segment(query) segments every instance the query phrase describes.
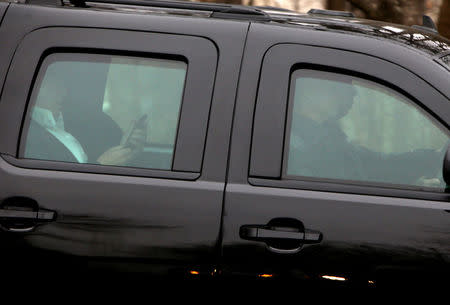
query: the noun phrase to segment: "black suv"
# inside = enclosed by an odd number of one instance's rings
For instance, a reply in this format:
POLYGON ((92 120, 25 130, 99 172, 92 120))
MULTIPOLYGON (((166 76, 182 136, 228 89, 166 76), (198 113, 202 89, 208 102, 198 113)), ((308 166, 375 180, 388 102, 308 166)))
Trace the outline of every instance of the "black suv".
POLYGON ((196 278, 288 279, 314 283, 376 287, 427 282, 448 285, 450 250, 450 195, 447 188, 450 178, 449 134, 450 112, 450 41, 439 35, 427 17, 423 25, 410 27, 355 18, 351 13, 315 9, 305 14, 274 8, 202 3, 125 0, 65 1, 48 5, 0 2, 0 259, 2 276, 38 274, 111 273, 196 278))

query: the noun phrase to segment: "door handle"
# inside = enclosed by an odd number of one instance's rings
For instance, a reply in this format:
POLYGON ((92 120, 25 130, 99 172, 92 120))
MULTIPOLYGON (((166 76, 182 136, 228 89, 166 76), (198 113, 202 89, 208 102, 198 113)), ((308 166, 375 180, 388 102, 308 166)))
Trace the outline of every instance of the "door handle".
POLYGON ((302 223, 297 220, 289 218, 275 218, 265 225, 243 225, 240 229, 239 235, 242 239, 265 242, 270 251, 278 253, 295 253, 301 250, 304 244, 309 244, 320 243, 322 240, 322 233, 315 230, 305 229, 302 223))
POLYGON ((39 208, 37 202, 31 199, 24 197, 13 197, 5 200, 0 207, 0 227, 4 230, 10 232, 31 232, 38 224, 46 222, 53 221, 56 217, 56 213, 53 211, 39 208))
POLYGON ((240 234, 242 238, 259 240, 272 239, 285 239, 302 241, 304 243, 318 243, 322 240, 322 235, 319 231, 309 230, 307 229, 303 232, 295 231, 298 229, 292 228, 266 228, 263 226, 256 226, 247 225, 241 227, 240 234))
POLYGON ((11 210, 8 209, 0 209, 0 219, 30 219, 30 220, 34 219, 38 221, 53 220, 55 216, 55 212, 46 210, 34 211, 11 210))
POLYGON ((269 228, 271 229, 263 228, 256 228, 256 234, 255 238, 265 239, 267 238, 278 239, 276 238, 282 239, 303 240, 304 238, 304 233, 302 232, 297 232, 293 229, 287 228, 269 228))

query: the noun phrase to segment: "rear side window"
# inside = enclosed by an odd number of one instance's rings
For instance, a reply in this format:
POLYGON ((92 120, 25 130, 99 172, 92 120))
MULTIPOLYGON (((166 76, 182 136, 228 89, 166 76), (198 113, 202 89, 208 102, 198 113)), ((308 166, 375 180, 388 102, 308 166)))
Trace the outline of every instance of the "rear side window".
POLYGON ((293 72, 291 80, 288 132, 286 137, 285 176, 295 178, 342 180, 359 183, 384 183, 436 189, 443 189, 445 185, 442 176, 442 164, 449 140, 447 131, 406 97, 380 84, 356 77, 335 73, 303 69, 293 72))
POLYGON ((31 96, 25 128, 25 137, 22 142, 22 150, 24 158, 55 161, 171 170, 187 67, 187 63, 181 59, 141 58, 137 57, 99 54, 58 53, 47 56, 41 66, 31 96))

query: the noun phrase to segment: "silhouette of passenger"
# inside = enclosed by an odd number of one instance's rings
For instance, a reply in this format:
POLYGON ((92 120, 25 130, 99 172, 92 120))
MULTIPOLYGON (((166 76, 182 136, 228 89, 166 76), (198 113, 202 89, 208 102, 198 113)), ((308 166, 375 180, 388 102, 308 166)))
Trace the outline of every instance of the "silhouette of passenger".
POLYGON ((297 80, 295 91, 295 97, 290 137, 290 143, 287 175, 349 180, 383 182, 434 187, 444 186, 439 174, 442 168, 436 168, 442 163, 436 162, 442 156, 442 152, 433 150, 423 150, 394 154, 388 154, 372 151, 357 144, 351 143, 341 128, 339 120, 347 114, 353 105, 356 90, 352 84, 329 79, 311 78, 304 77, 297 80))
POLYGON ((356 153, 355 148, 348 140, 346 135, 339 126, 339 119, 346 115, 353 104, 353 99, 356 92, 351 84, 339 83, 323 79, 306 78, 297 83, 291 131, 289 161, 290 174, 305 176, 339 179, 362 179, 365 175, 363 171, 361 161, 356 153))
MULTIPOLYGON (((134 129, 131 134, 127 145, 119 143, 103 152, 96 160, 89 160, 87 150, 90 147, 83 147, 81 143, 69 132, 65 128, 63 115, 61 111, 64 102, 67 97, 67 89, 63 81, 57 78, 56 75, 47 76, 42 83, 34 105, 31 111, 31 120, 26 140, 25 153, 26 158, 68 162, 87 163, 96 163, 104 165, 126 165, 141 152, 146 139, 146 127, 134 129)), ((80 116, 78 124, 82 124, 82 119, 80 116)), ((103 138, 98 138, 97 141, 101 142, 103 138)))

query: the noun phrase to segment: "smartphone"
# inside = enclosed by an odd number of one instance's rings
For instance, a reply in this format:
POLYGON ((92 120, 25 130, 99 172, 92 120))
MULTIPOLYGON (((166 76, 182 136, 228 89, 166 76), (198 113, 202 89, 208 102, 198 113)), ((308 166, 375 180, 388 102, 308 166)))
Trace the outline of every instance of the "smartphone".
POLYGON ((122 144, 126 147, 128 147, 132 148, 133 146, 134 145, 130 143, 131 137, 135 129, 145 129, 146 127, 147 114, 144 114, 135 122, 132 128, 130 128, 130 129, 124 138, 125 138, 124 144, 122 144))

